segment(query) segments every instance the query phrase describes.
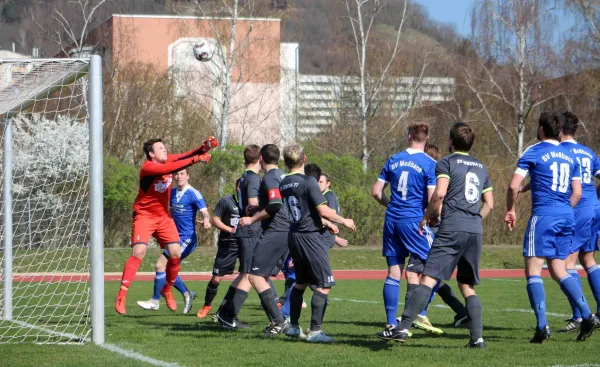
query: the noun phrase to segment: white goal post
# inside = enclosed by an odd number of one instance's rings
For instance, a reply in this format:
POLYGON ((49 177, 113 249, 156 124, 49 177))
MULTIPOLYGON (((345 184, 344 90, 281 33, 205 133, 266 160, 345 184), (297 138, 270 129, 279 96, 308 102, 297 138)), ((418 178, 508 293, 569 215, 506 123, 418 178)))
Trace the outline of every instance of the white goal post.
POLYGON ((103 163, 102 92, 102 58, 97 54, 88 58, 72 59, 0 59, 0 122, 2 126, 2 170, 0 174, 2 221, 0 229, 2 263, 0 296, 0 343, 79 343, 91 341, 97 344, 104 344, 104 290, 103 163))

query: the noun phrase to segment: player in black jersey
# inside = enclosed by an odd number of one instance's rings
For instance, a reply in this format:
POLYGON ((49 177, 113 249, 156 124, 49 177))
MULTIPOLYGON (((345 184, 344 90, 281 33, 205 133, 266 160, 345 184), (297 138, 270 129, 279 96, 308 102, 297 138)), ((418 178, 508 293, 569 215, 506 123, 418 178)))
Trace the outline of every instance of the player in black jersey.
POLYGON ((481 252, 483 232, 482 221, 493 208, 492 187, 487 169, 482 163, 468 154, 476 136, 468 124, 457 122, 450 131, 450 155, 437 162, 436 168, 437 184, 433 195, 420 225, 420 229, 436 216, 443 200, 443 208, 439 231, 432 245, 419 287, 414 290, 404 309, 401 322, 392 335, 377 335, 381 338, 405 342, 414 319, 427 303, 433 288, 438 280, 448 280, 457 266, 457 282, 465 300, 470 321, 471 340, 466 347, 473 348, 485 348, 482 333, 483 329, 481 304, 473 287, 479 283, 479 261, 481 252))
POLYGON ((311 302, 312 314, 310 327, 307 342, 329 343, 333 340, 321 330, 321 326, 327 303, 328 296, 330 289, 335 283, 331 270, 328 253, 329 245, 325 242, 322 232, 329 229, 324 228, 321 216, 327 220, 340 223, 353 231, 356 230, 353 220, 341 217, 326 205, 326 200, 319 188, 317 180, 304 174, 304 166, 306 158, 302 147, 296 144, 284 148, 284 162, 290 173, 281 181, 280 189, 284 205, 287 210, 291 224, 290 235, 290 252, 293 258, 296 275, 296 283, 290 293, 290 326, 285 333, 291 337, 300 337, 299 319, 302 306, 303 294, 308 284, 314 284, 317 288, 313 295, 311 302))
MULTIPOLYGON (((246 169, 240 180, 240 189, 238 192, 238 207, 240 216, 250 216, 255 214, 259 208, 259 189, 261 182, 259 174, 261 167, 259 160, 260 152, 260 147, 256 145, 250 145, 245 148, 243 153, 246 169)), ((239 248, 239 257, 240 261, 239 274, 229 288, 217 312, 217 320, 225 327, 228 327, 218 319, 221 310, 225 307, 230 307, 238 284, 243 278, 246 282, 250 271, 252 258, 255 247, 262 233, 262 229, 260 223, 254 223, 253 225, 244 227, 238 226, 235 233, 239 248)), ((247 326, 235 319, 235 328, 241 328, 247 326)))
MULTIPOLYGON (((325 173, 321 173, 318 181, 320 189, 327 200, 327 205, 331 208, 336 211, 337 215, 341 213, 341 211, 338 197, 331 189, 332 181, 330 177, 325 173)), ((341 247, 346 247, 348 244, 348 240, 336 235, 337 236, 332 236, 334 239, 334 243, 341 247)), ((333 247, 333 242, 330 246, 333 247)))
POLYGON ((236 180, 236 193, 222 198, 218 202, 213 213, 211 221, 214 227, 220 229, 218 240, 218 248, 213 267, 212 277, 207 286, 204 305, 197 313, 197 318, 206 318, 212 307, 212 302, 216 295, 223 276, 233 274, 236 262, 238 258, 238 244, 234 235, 239 221, 238 195, 240 179, 236 180))
POLYGON ((271 322, 265 330, 266 334, 280 334, 285 328, 286 324, 277 305, 276 297, 268 281, 269 277, 276 266, 278 261, 288 250, 288 234, 290 226, 286 210, 282 209, 282 200, 279 188, 280 183, 285 174, 277 166, 280 156, 279 148, 273 144, 267 144, 261 148, 259 160, 262 169, 266 172, 259 188, 259 211, 251 216, 245 216, 240 219, 240 227, 249 227, 258 222, 262 226, 263 232, 253 252, 248 280, 243 279, 238 283, 230 307, 224 307, 218 315, 221 325, 235 328, 235 318, 239 313, 248 295, 249 290, 253 287, 258 293, 263 307, 271 322))

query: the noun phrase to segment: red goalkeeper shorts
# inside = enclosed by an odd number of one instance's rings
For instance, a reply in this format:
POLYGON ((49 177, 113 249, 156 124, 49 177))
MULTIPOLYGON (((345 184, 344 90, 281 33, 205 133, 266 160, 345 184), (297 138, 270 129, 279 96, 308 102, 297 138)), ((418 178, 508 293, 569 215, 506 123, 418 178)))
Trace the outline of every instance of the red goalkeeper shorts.
POLYGON ((133 216, 131 245, 138 244, 148 244, 150 240, 150 237, 154 237, 162 249, 167 244, 180 242, 180 238, 177 229, 173 220, 170 216, 157 217, 137 216, 133 216))

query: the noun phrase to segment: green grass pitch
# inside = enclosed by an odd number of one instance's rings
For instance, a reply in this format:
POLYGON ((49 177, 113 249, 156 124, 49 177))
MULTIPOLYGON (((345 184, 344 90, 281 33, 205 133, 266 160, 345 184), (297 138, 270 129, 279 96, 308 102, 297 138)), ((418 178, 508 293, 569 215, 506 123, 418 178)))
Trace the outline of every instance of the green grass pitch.
MULTIPOLYGON (((468 330, 443 327, 445 334, 436 338, 417 330, 405 345, 377 340, 373 334, 381 330, 386 320, 382 300, 382 281, 340 281, 333 289, 323 328, 335 339, 334 345, 314 345, 284 337, 266 338, 261 333, 267 321, 255 293, 251 294, 239 318, 252 325, 251 329, 239 331, 224 331, 209 319, 196 320, 195 313, 202 302, 206 282, 189 282, 188 287, 198 293, 193 312, 189 315, 169 312, 162 300, 160 310, 153 312, 140 309, 134 302, 150 297, 152 282, 135 282, 129 292, 126 317, 117 315, 112 308, 114 296, 119 286, 118 282, 108 282, 106 288, 106 342, 157 360, 181 366, 374 366, 535 366, 578 365, 599 363, 600 334, 583 343, 575 341, 576 334, 557 333, 570 309, 564 296, 554 282, 546 277, 548 320, 555 333, 551 339, 542 345, 531 345, 527 342, 532 335, 535 318, 530 310, 525 288, 525 279, 484 279, 478 290, 484 309, 484 337, 488 345, 488 350, 466 350, 464 346, 468 340, 468 330)), ((10 344, 0 346, 0 366, 146 366, 150 365, 95 346, 90 343, 83 345, 58 345, 10 344)), ((438 327, 452 322, 452 313, 437 297, 429 311, 430 320, 438 327)), ((301 322, 304 328, 309 327, 310 309, 304 309, 301 322)), ((228 286, 225 281, 220 288, 215 303, 219 303, 228 286)), ((593 300, 585 279, 582 279, 588 300, 593 300)), ((311 292, 307 290, 306 299, 309 304, 311 292)), ((451 284, 457 292, 456 283, 452 280, 451 284)), ((279 289, 283 287, 282 282, 276 282, 279 289)), ((183 303, 178 295, 180 310, 183 303)))

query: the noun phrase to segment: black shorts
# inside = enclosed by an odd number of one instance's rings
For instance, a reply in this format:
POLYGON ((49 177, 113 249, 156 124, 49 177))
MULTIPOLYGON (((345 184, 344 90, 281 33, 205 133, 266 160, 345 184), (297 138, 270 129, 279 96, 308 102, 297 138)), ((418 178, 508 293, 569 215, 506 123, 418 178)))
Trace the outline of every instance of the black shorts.
MULTIPOLYGON (((288 250, 288 231, 282 232, 267 230, 262 234, 255 248, 252 259, 250 274, 265 277, 271 276, 282 257, 288 250)), ((279 269, 282 268, 280 264, 279 269)))
POLYGON ((259 241, 260 237, 242 237, 238 239, 239 252, 240 264, 239 271, 245 273, 249 273, 251 269, 252 259, 254 252, 256 246, 259 241))
POLYGON ((237 245, 232 246, 219 246, 214 262, 212 276, 223 276, 233 274, 235 267, 236 262, 238 258, 239 254, 237 245))
POLYGON ((422 274, 427 260, 423 260, 421 259, 417 256, 411 253, 409 256, 408 265, 407 263, 406 270, 407 272, 411 272, 419 274, 422 274))
POLYGON ((296 283, 301 284, 309 284, 314 285, 319 288, 331 288, 335 283, 330 264, 328 253, 330 249, 322 234, 318 232, 303 232, 301 233, 290 233, 290 251, 294 264, 294 268, 296 276, 296 283))
POLYGON ((285 252, 280 258, 274 268, 271 274, 273 277, 278 275, 281 270, 282 272, 282 268, 289 254, 289 244, 288 247, 285 252))
POLYGON ((464 284, 473 285, 479 284, 479 266, 482 247, 482 234, 453 231, 441 231, 436 235, 423 271, 423 275, 442 280, 449 280, 455 268, 457 268, 457 281, 464 284))
POLYGON ((334 248, 336 235, 332 234, 329 230, 324 230, 322 233, 325 243, 327 243, 330 249, 334 248))

